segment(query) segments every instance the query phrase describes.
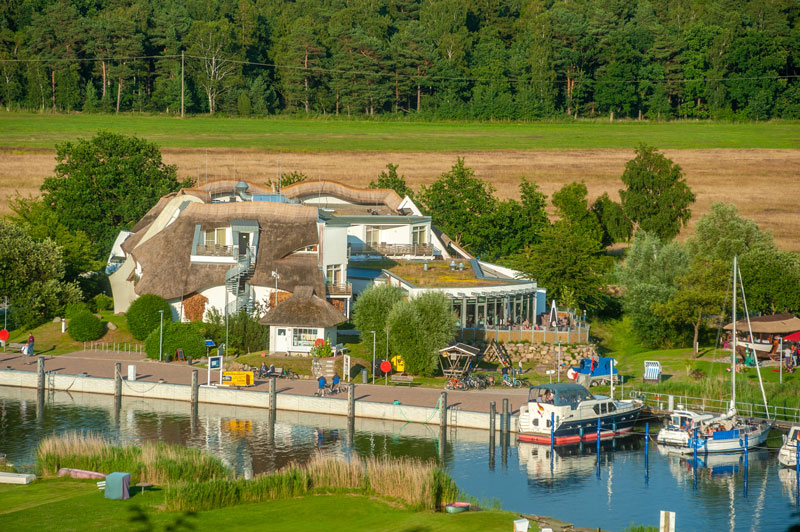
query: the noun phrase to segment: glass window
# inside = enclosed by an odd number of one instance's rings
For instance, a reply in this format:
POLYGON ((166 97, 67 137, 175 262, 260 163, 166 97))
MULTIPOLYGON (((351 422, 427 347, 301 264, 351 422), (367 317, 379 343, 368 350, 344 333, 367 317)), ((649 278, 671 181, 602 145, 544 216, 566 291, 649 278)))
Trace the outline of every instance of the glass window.
POLYGON ((326 276, 328 284, 340 284, 343 282, 342 273, 342 264, 336 264, 334 265, 328 265, 326 268, 326 276))
POLYGON ((538 418, 534 418, 533 420, 533 424, 534 426, 538 426, 539 424, 539 420, 538 418))
POLYGON ((370 245, 377 245, 380 241, 380 232, 379 227, 375 226, 366 226, 366 243, 370 245))
POLYGON ((284 329, 278 329, 277 332, 278 336, 285 336, 286 332, 286 330, 284 329))
POLYGON ((596 415, 599 415, 600 413, 600 409, 599 405, 595 404, 593 407, 593 409, 596 415))
POLYGON ((602 414, 606 414, 607 412, 607 403, 602 403, 601 406, 601 412, 602 414))
POLYGON ((617 409, 615 404, 613 403, 608 403, 608 411, 611 412, 615 412, 617 409))
POLYGON ((412 244, 427 244, 427 228, 424 226, 417 226, 412 228, 412 244))
POLYGON ((293 331, 293 336, 292 345, 300 347, 313 347, 314 344, 317 338, 317 329, 305 329, 295 328, 293 331))
POLYGON ((222 246, 226 245, 226 232, 225 228, 218 228, 205 231, 205 245, 210 246, 217 245, 222 246))

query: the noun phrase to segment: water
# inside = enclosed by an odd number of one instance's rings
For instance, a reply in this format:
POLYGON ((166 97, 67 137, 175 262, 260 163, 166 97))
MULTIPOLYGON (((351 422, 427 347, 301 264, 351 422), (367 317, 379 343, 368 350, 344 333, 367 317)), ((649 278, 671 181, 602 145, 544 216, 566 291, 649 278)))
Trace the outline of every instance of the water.
MULTIPOLYGON (((779 469, 775 452, 751 452, 746 470, 742 456, 711 456, 695 470, 690 459, 660 454, 654 444, 649 447, 649 479, 645 479, 643 440, 634 438, 616 441, 616 451, 609 442, 601 448, 599 474, 594 446, 558 450, 551 461, 549 447, 511 442, 505 453, 498 441, 491 461, 486 431, 451 429, 443 450, 446 466, 460 487, 479 500, 499 499, 505 509, 527 514, 549 515, 581 526, 620 531, 633 523, 658 526, 659 510, 676 511, 678 531, 783 531, 800 521, 793 471, 779 469)), ((200 404, 195 418, 188 403, 126 398, 117 406, 113 397, 91 394, 49 393, 38 406, 36 391, 0 387, 0 449, 13 464, 33 464, 37 443, 45 436, 70 430, 99 432, 117 443, 130 444, 159 440, 206 449, 245 476, 272 471, 294 460, 303 461, 315 453, 324 452, 342 456, 379 454, 437 459, 439 455, 438 427, 356 419, 351 441, 346 417, 278 411, 273 427, 267 410, 200 404)))

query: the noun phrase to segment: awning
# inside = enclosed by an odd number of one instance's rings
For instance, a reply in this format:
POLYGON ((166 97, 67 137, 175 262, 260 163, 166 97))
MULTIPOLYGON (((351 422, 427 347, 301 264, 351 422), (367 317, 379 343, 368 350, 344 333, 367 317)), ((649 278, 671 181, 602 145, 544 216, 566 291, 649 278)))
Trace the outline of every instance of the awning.
POLYGON ((798 331, 787 336, 783 336, 783 340, 787 341, 796 342, 800 342, 800 331, 798 331))
MULTIPOLYGON (((800 319, 791 314, 779 314, 767 316, 751 317, 749 321, 753 333, 780 334, 786 334, 793 333, 800 330, 800 319)), ((748 327, 748 323, 747 319, 743 319, 736 322, 737 329, 741 331, 747 331, 748 327)), ((732 330, 733 323, 724 326, 724 330, 732 330)))

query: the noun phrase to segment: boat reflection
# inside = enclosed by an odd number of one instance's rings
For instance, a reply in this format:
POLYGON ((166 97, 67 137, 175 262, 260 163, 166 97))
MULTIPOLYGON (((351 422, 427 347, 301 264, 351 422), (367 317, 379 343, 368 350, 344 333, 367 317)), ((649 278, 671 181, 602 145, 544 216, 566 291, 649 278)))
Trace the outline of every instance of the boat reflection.
MULTIPOLYGON (((572 479, 577 481, 595 475, 597 468, 596 444, 587 445, 583 444, 554 447, 552 451, 549 445, 522 442, 518 442, 518 457, 521 469, 525 469, 529 479, 546 484, 555 479, 560 481, 572 479)), ((623 453, 627 451, 636 451, 642 447, 640 438, 629 437, 601 443, 600 462, 602 468, 613 462, 617 453, 623 453)))

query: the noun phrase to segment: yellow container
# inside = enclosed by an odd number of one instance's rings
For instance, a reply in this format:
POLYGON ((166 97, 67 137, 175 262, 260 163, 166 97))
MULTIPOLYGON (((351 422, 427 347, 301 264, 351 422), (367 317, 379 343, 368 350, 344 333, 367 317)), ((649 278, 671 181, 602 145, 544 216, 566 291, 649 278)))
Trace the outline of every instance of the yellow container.
POLYGON ((222 381, 222 386, 252 386, 254 383, 254 372, 250 371, 227 371, 223 372, 222 381))

